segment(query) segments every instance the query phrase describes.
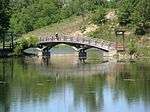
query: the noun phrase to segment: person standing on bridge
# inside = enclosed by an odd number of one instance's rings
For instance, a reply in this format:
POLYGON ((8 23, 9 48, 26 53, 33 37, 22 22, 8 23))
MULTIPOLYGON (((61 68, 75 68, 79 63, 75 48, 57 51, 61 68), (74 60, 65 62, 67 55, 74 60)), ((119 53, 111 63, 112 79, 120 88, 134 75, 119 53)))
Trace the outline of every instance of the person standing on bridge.
POLYGON ((56 33, 55 36, 57 40, 59 40, 58 33, 56 33))

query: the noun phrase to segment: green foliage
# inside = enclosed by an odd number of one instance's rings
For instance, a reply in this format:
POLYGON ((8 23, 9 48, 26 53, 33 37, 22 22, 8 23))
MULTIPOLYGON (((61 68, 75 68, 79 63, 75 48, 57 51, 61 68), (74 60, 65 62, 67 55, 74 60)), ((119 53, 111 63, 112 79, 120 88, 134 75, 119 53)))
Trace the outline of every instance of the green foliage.
POLYGON ((135 33, 139 35, 144 35, 145 33, 146 27, 147 29, 146 24, 150 22, 150 4, 149 0, 124 0, 123 2, 122 0, 121 6, 122 7, 118 9, 119 14, 118 12, 119 21, 120 25, 126 25, 130 24, 136 28, 136 32, 135 33))
POLYGON ((128 51, 130 55, 132 55, 136 53, 137 53, 138 49, 137 44, 135 40, 131 39, 128 43, 128 51))
POLYGON ((126 11, 123 11, 120 13, 119 20, 120 25, 124 26, 130 23, 131 22, 130 17, 130 12, 125 10, 126 11))
POLYGON ((16 55, 20 55, 22 52, 23 47, 21 43, 18 43, 15 47, 14 52, 16 55))
POLYGON ((135 34, 140 35, 144 35, 145 34, 144 27, 143 25, 139 24, 136 26, 135 34))
POLYGON ((133 13, 134 9, 136 6, 138 2, 137 0, 125 0, 121 2, 123 3, 119 4, 122 6, 119 8, 118 16, 120 25, 124 25, 123 26, 128 24, 131 23, 131 14, 133 13))
POLYGON ((12 3, 17 5, 11 5, 15 7, 12 16, 10 21, 11 25, 11 30, 15 33, 19 34, 23 34, 33 30, 36 29, 40 28, 47 25, 61 21, 61 20, 69 17, 74 13, 72 9, 70 8, 75 7, 70 5, 62 6, 64 5, 60 2, 56 0, 31 0, 27 2, 23 0, 24 1, 22 1, 18 0, 20 1, 15 1, 15 4, 14 2, 12 3), (16 8, 16 6, 17 6, 19 7, 16 8), (24 5, 21 5, 22 4, 24 5))
POLYGON ((10 21, 11 25, 10 24, 11 28, 9 29, 15 33, 19 34, 23 34, 36 29, 49 25, 53 23, 56 23, 73 15, 82 15, 84 19, 85 14, 89 12, 89 11, 93 11, 99 7, 99 6, 104 5, 106 1, 104 0, 81 0, 11 0, 10 5, 11 3, 12 9, 12 16, 10 21))
MULTIPOLYGON (((114 30, 114 25, 115 27, 118 23, 117 24, 117 20, 113 21, 109 21, 105 22, 105 24, 99 26, 101 27, 99 27, 94 31, 89 33, 89 36, 94 38, 101 39, 102 39, 115 42, 116 40, 115 36, 116 37, 114 30)), ((117 40, 120 42, 121 41, 122 43, 122 39, 117 40)))
POLYGON ((147 29, 150 28, 150 23, 149 25, 150 21, 150 4, 148 0, 143 0, 139 2, 137 6, 133 12, 131 16, 132 22, 133 25, 136 26, 136 32, 135 33, 139 35, 144 35, 145 34, 147 29))
POLYGON ((6 33, 9 28, 9 24, 10 14, 9 10, 10 12, 9 1, 10 0, 0 0, 0 41, 3 37, 3 40, 6 33))
POLYGON ((113 10, 117 8, 118 10, 118 15, 119 23, 122 25, 126 25, 130 24, 134 26, 136 29, 137 34, 142 33, 146 30, 145 24, 149 23, 150 17, 150 2, 147 0, 112 0, 108 2, 109 1, 103 0, 10 0, 10 1, 12 12, 11 21, 10 19, 11 26, 10 30, 18 34, 23 34, 34 30, 51 24, 60 22, 64 19, 68 18, 73 15, 80 15, 84 18, 87 13, 93 13, 91 17, 92 22, 98 25, 99 25, 105 22, 106 7, 107 8, 113 8, 113 10), (139 26, 142 22, 143 26, 139 26))
POLYGON ((138 51, 139 56, 143 56, 148 57, 150 56, 150 47, 147 47, 143 46, 145 47, 141 47, 138 51))
POLYGON ((13 31, 13 32, 21 34, 26 33, 35 29, 40 28, 47 25, 52 23, 57 22, 61 19, 60 18, 58 15, 59 12, 57 7, 53 1, 51 0, 39 0, 39 2, 36 2, 30 5, 25 8, 24 7, 16 11, 15 12, 12 16, 11 19, 10 24, 11 22, 11 28, 13 31))
POLYGON ((32 24, 32 19, 31 21, 32 18, 26 10, 23 10, 22 13, 20 12, 13 14, 10 20, 11 25, 11 29, 14 33, 18 33, 19 34, 25 33, 32 30, 33 29, 32 24))
POLYGON ((38 41, 38 37, 37 37, 33 35, 27 35, 23 37, 18 40, 16 45, 14 51, 16 55, 20 55, 24 49, 31 47, 37 46, 36 45, 38 41))
POLYGON ((99 7, 92 16, 91 19, 91 21, 95 24, 99 25, 105 22, 106 20, 105 19, 106 11, 103 7, 99 7))

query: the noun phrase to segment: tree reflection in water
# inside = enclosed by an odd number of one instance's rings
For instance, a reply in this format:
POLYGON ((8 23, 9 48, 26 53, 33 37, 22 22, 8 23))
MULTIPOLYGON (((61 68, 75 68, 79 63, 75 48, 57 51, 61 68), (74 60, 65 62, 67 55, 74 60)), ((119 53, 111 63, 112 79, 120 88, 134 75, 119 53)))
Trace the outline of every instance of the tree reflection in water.
POLYGON ((111 62, 100 64, 82 64, 77 62, 76 64, 71 62, 70 64, 67 62, 51 61, 48 65, 41 62, 39 63, 33 59, 23 59, 10 59, 0 60, 0 112, 36 112, 40 112, 40 108, 45 112, 51 111, 60 112, 78 112, 76 111, 85 112, 101 112, 99 111, 107 112, 111 110, 116 111, 120 111, 124 112, 129 111, 143 111, 147 112, 150 108, 150 84, 149 80, 150 80, 149 70, 150 64, 141 62, 142 63, 109 63, 111 62))

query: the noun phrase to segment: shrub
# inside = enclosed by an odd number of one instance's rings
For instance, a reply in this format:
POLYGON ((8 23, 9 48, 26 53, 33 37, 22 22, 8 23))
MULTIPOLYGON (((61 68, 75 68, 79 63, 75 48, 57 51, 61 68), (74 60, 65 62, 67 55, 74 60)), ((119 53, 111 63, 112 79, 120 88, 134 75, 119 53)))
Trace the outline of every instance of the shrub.
POLYGON ((93 23, 99 25, 105 22, 106 20, 105 19, 106 11, 103 7, 99 7, 98 10, 97 9, 93 15, 92 14, 91 20, 93 23))
POLYGON ((121 26, 125 26, 131 22, 130 16, 130 12, 126 10, 124 11, 122 11, 118 17, 119 21, 119 23, 121 26))
POLYGON ((137 26, 135 32, 136 35, 144 35, 145 33, 144 27, 142 26, 137 26))
POLYGON ((138 48, 135 40, 131 39, 128 44, 128 51, 130 55, 131 55, 135 54, 138 50, 138 48))
POLYGON ((15 54, 18 55, 22 54, 23 50, 27 48, 36 46, 38 41, 38 37, 37 37, 33 35, 29 35, 25 36, 18 40, 14 50, 15 54))

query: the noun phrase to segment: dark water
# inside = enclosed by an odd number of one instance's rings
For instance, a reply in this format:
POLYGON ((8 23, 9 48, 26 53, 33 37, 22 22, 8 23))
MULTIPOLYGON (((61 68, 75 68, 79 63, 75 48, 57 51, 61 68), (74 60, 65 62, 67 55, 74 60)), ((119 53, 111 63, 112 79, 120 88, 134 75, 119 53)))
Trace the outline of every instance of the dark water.
POLYGON ((83 64, 78 62, 77 58, 75 54, 71 54, 69 55, 61 56, 57 55, 52 57, 49 61, 38 58, 34 58, 4 59, 0 59, 0 112, 150 112, 150 62, 125 62, 127 63, 119 62, 93 63, 89 63, 83 64))

